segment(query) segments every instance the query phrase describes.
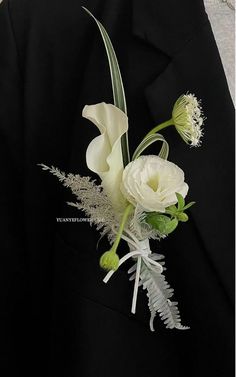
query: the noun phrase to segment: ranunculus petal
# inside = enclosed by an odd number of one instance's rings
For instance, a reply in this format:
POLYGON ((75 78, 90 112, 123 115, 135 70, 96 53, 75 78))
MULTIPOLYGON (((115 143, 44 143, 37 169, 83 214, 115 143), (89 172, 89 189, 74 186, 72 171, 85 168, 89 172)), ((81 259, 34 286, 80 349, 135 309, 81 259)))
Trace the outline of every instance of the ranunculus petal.
POLYGON ((123 173, 121 188, 124 195, 129 201, 135 205, 138 204, 143 207, 146 211, 165 212, 165 208, 177 202, 176 192, 180 193, 184 198, 187 194, 188 190, 188 186, 184 181, 184 172, 176 165, 157 156, 142 156, 127 165, 123 173))

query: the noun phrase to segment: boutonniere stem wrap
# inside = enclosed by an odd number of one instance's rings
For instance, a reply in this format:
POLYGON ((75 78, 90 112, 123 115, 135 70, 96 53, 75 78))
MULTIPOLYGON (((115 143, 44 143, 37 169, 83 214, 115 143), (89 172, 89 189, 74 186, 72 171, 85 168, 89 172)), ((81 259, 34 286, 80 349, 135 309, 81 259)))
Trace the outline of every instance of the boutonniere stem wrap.
POLYGON ((101 33, 106 49, 110 70, 114 104, 100 103, 92 105, 86 105, 83 110, 82 116, 92 122, 98 128, 98 135, 89 143, 86 154, 86 160, 88 169, 97 174, 100 184, 88 177, 64 173, 54 166, 50 167, 44 164, 39 164, 44 170, 48 170, 60 180, 64 186, 70 188, 77 200, 68 204, 83 211, 100 233, 102 237, 107 236, 111 249, 101 252, 99 264, 106 273, 103 282, 107 283, 121 265, 128 260, 133 260, 133 265, 128 272, 130 281, 134 281, 131 305, 131 312, 135 315, 139 287, 143 288, 147 293, 150 316, 150 329, 154 332, 154 319, 158 313, 167 328, 184 330, 190 328, 182 325, 176 301, 172 301, 173 292, 166 280, 164 274, 165 268, 163 254, 151 252, 150 240, 158 241, 165 238, 177 230, 179 225, 189 220, 187 212, 196 202, 185 203, 189 188, 185 180, 184 171, 174 163, 168 160, 169 150, 169 145, 162 132, 168 127, 172 126, 179 134, 184 142, 191 146, 200 146, 204 119, 201 106, 195 95, 187 93, 179 97, 173 105, 172 113, 168 120, 156 126, 151 126, 149 131, 134 151, 130 161, 128 134, 129 129, 124 88, 116 55, 110 39, 104 27, 88 10, 84 8, 95 21, 101 33), (144 155, 148 147, 156 141, 159 146, 159 153, 155 155, 144 155), (123 257, 119 258, 120 240, 126 241, 127 251, 123 257))

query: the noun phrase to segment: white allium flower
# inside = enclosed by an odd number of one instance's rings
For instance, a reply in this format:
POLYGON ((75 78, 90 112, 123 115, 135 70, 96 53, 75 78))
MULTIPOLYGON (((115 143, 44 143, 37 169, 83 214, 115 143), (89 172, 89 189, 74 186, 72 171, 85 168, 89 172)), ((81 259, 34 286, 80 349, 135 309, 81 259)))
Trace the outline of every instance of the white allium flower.
POLYGON ((187 94, 181 96, 176 102, 174 106, 172 114, 172 118, 174 122, 175 127, 180 135, 186 143, 192 146, 200 146, 201 142, 201 138, 203 134, 202 127, 204 119, 201 106, 195 95, 191 94, 187 94))
POLYGON ((165 212, 165 208, 169 206, 177 203, 176 193, 180 193, 184 198, 187 194, 188 190, 188 186, 184 181, 184 172, 178 166, 173 163, 154 155, 147 156, 142 156, 131 162, 125 167, 122 178, 121 189, 127 200, 136 206, 138 204, 143 207, 145 211, 165 212))

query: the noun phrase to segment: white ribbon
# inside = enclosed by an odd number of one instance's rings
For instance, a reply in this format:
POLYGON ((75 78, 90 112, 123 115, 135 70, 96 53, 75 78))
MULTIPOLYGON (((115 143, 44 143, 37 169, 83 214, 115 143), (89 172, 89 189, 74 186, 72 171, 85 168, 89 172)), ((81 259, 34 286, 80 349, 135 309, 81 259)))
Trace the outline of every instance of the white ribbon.
MULTIPOLYGON (((121 258, 119 262, 118 268, 126 261, 130 258, 137 258, 137 264, 135 280, 134 286, 132 303, 131 312, 135 315, 136 309, 137 298, 140 276, 141 269, 141 265, 142 259, 147 265, 152 265, 158 267, 160 274, 163 270, 162 265, 151 258, 150 257, 151 252, 149 244, 149 240, 147 239, 143 241, 139 241, 130 231, 126 231, 129 237, 122 235, 122 237, 129 245, 130 249, 134 249, 121 258)), ((103 280, 106 284, 115 272, 116 271, 112 270, 107 273, 107 274, 103 280)))

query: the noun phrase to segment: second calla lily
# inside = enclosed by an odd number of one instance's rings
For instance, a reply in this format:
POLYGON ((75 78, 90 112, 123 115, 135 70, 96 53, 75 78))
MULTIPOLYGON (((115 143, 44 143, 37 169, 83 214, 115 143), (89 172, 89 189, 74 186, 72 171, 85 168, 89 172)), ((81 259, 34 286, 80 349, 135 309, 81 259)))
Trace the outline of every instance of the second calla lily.
POLYGON ((96 125, 101 134, 93 139, 88 146, 86 153, 86 160, 88 168, 97 174, 101 178, 103 187, 110 199, 115 209, 120 212, 123 211, 125 204, 125 200, 121 192, 120 187, 122 175, 124 169, 121 146, 121 136, 128 131, 128 119, 127 115, 114 105, 103 103, 93 105, 86 105, 83 110, 82 116, 88 119, 96 125))

